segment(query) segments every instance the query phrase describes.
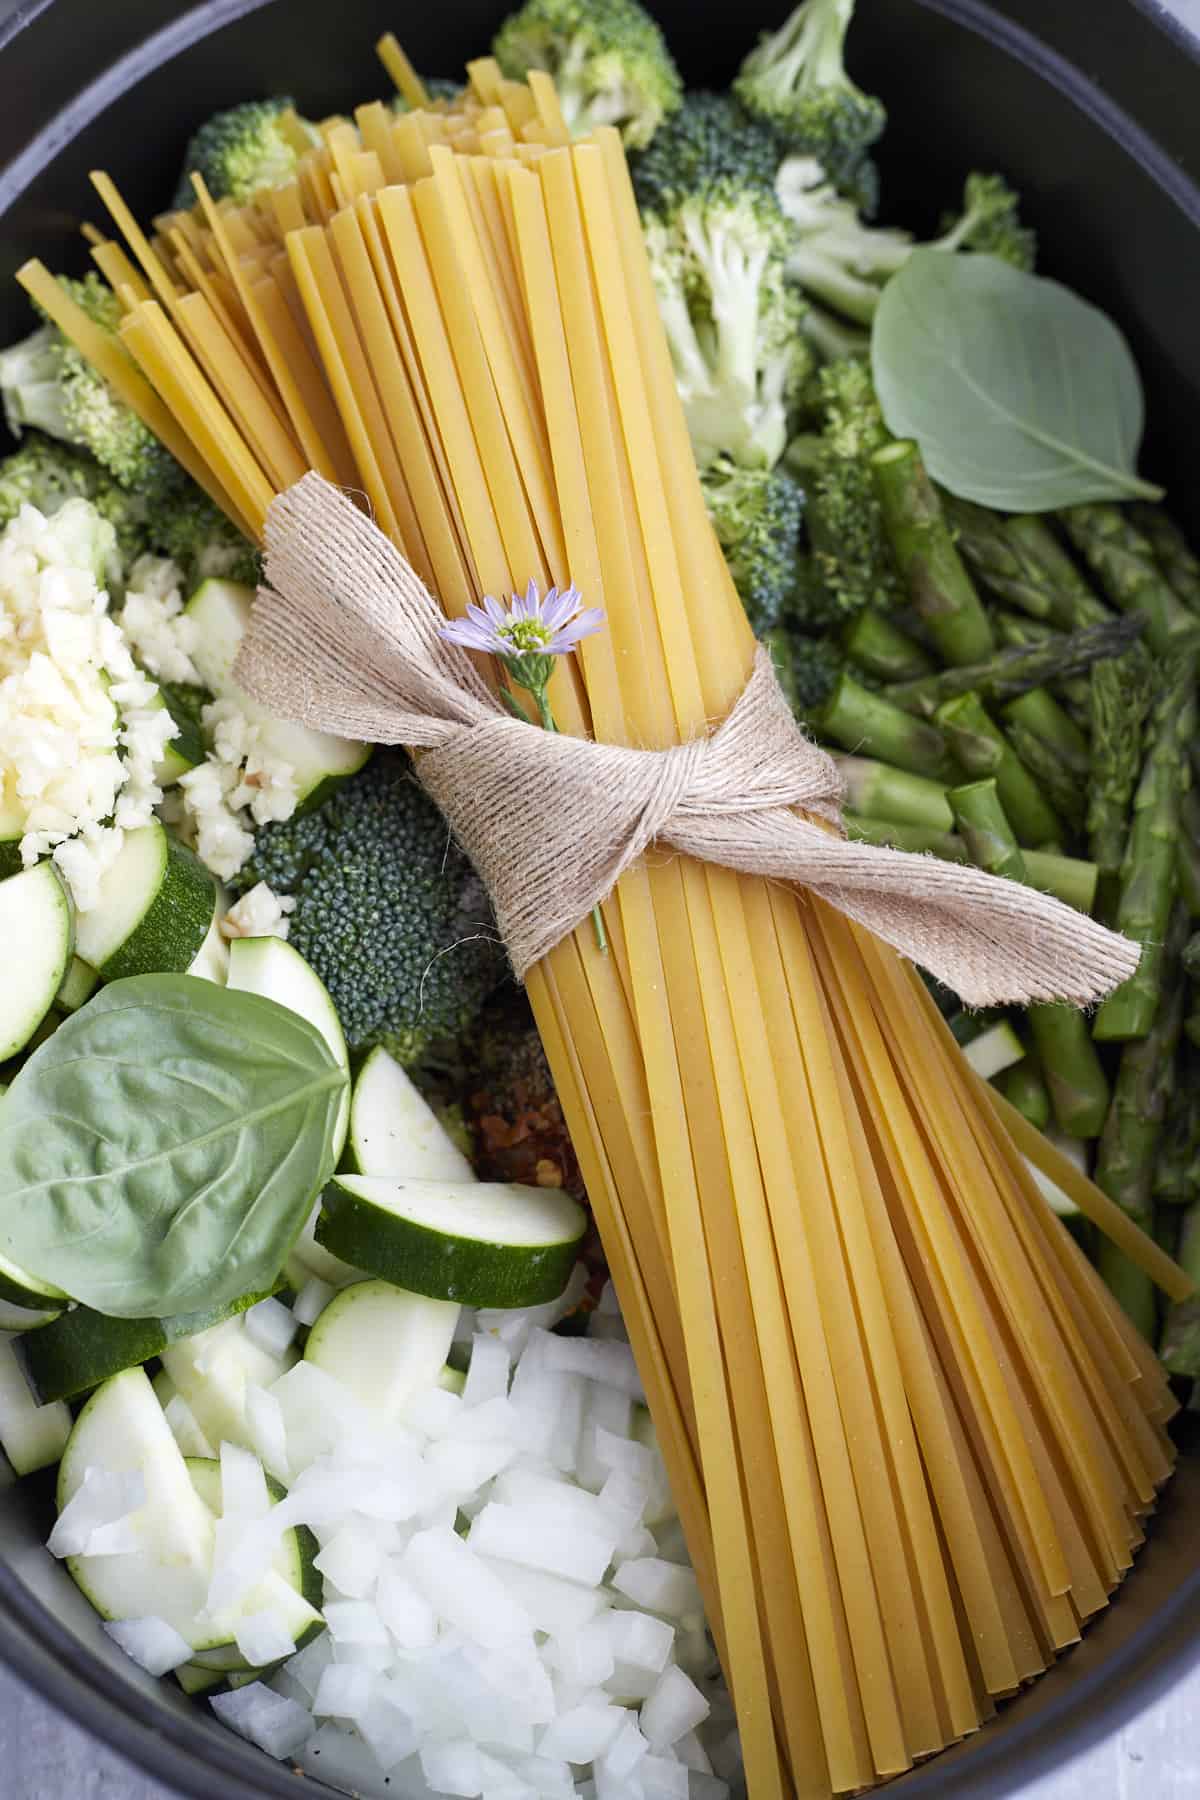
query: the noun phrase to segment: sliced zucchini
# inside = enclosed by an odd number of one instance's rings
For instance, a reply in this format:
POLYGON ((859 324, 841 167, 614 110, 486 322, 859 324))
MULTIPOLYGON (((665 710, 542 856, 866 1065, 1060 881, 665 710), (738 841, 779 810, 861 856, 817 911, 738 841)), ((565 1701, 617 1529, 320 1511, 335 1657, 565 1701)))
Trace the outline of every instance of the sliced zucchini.
POLYGON ((99 1614, 109 1620, 161 1617, 182 1635, 196 1657, 211 1651, 229 1651, 237 1617, 269 1608, 277 1611, 297 1641, 320 1625, 319 1614, 272 1569, 238 1609, 213 1616, 206 1611, 215 1535, 215 1517, 198 1493, 144 1370, 133 1368, 103 1384, 80 1413, 63 1456, 58 1479, 58 1503, 61 1511, 78 1490, 89 1467, 141 1471, 147 1503, 129 1519, 140 1547, 116 1556, 77 1556, 67 1559, 71 1574, 99 1614))
MULTIPOLYGON (((327 989, 299 952, 279 937, 236 938, 229 946, 227 986, 268 998, 296 1013, 321 1033, 341 1068, 349 1069, 349 1057, 344 1034, 327 989)), ((346 1137, 350 1112, 350 1096, 348 1090, 343 1096, 333 1142, 334 1157, 340 1156, 346 1137)))
POLYGON ((70 1295, 22 1269, 5 1257, 0 1256, 0 1300, 39 1312, 52 1309, 60 1313, 70 1302, 70 1295))
POLYGON ((220 924, 229 907, 229 895, 220 883, 215 883, 216 892, 211 922, 205 938, 187 971, 192 976, 210 981, 217 985, 226 985, 229 962, 229 942, 221 932, 220 924))
POLYGON ((398 1062, 381 1045, 370 1052, 355 1081, 350 1104, 349 1137, 345 1162, 349 1172, 372 1176, 470 1183, 475 1178, 469 1161, 450 1138, 432 1110, 398 1062))
POLYGON ((107 981, 144 973, 187 971, 203 945, 214 917, 215 883, 200 861, 157 822, 128 833, 116 860, 101 879, 99 903, 79 918, 76 952, 107 981))
POLYGON ((20 843, 25 831, 26 810, 13 796, 6 795, 4 782, 0 778, 0 879, 21 872, 20 843))
POLYGON ((76 955, 72 957, 56 996, 55 1006, 64 1013, 74 1012, 86 1003, 98 986, 100 978, 96 970, 76 955))
MULTIPOLYGON (((283 1532, 272 1566, 274 1570, 318 1616, 325 1596, 323 1578, 314 1563, 320 1552, 319 1542, 306 1526, 298 1526, 283 1532)), ((195 1489, 217 1519, 223 1515, 221 1465, 218 1459, 187 1457, 186 1462, 195 1489)), ((195 1659, 196 1666, 216 1672, 240 1672, 249 1667, 235 1644, 198 1652, 195 1659)), ((271 1503, 277 1503, 285 1497, 286 1489, 268 1473, 264 1475, 271 1503)), ((319 1617, 312 1621, 297 1644, 298 1649, 323 1627, 319 1617)))
POLYGON ((0 881, 0 945, 4 946, 4 977, 0 985, 0 1063, 24 1049, 50 1013, 71 961, 74 944, 73 910, 68 892, 53 863, 47 859, 22 872, 0 881))
POLYGON ((148 1319, 113 1318, 81 1305, 61 1314, 56 1321, 25 1348, 25 1360, 34 1391, 42 1401, 77 1398, 124 1370, 160 1357, 169 1347, 240 1314, 266 1296, 257 1293, 207 1312, 148 1319))
POLYGON ((11 1339, 0 1340, 0 1445, 17 1476, 24 1476, 53 1465, 62 1457, 71 1433, 71 1415, 65 1404, 39 1405, 30 1391, 11 1339))
POLYGON ((297 1362, 299 1353, 292 1349, 279 1356, 266 1350, 249 1337, 240 1318, 235 1318, 168 1346, 160 1353, 163 1367, 190 1408, 203 1434, 216 1447, 226 1440, 254 1449, 245 1419, 245 1394, 249 1386, 269 1387, 297 1362))
POLYGON ((210 579, 203 582, 189 602, 187 611, 198 623, 200 640, 192 659, 204 683, 217 698, 235 700, 240 710, 258 726, 262 745, 294 770, 301 806, 318 805, 339 782, 362 767, 370 755, 370 746, 283 721, 247 696, 234 681, 233 668, 249 619, 255 590, 229 581, 210 579))
POLYGON ((206 757, 206 746, 198 721, 191 711, 180 703, 169 687, 159 687, 153 710, 165 709, 169 712, 176 729, 155 769, 155 779, 162 788, 172 785, 184 774, 201 763, 206 757))
POLYGON ((223 1677, 220 1672, 205 1668, 197 1663, 188 1663, 173 1671, 175 1678, 185 1694, 192 1696, 205 1693, 222 1685, 223 1677))
POLYGON ((324 1190, 316 1237, 327 1249, 388 1282, 431 1297, 475 1306, 509 1308, 535 1305, 556 1298, 566 1286, 587 1221, 580 1207, 562 1191, 503 1184, 391 1180, 353 1175, 336 1175, 324 1190))
POLYGON ((975 1073, 988 1081, 1005 1069, 1021 1061, 1025 1055, 1025 1048, 1009 1020, 1002 1020, 988 1028, 964 1046, 964 1054, 975 1073))
POLYGON ((0 1332, 17 1335, 39 1330, 60 1317, 63 1308, 57 1305, 49 1308, 28 1308, 0 1298, 0 1332))
POLYGON ((458 1304, 406 1291, 382 1280, 368 1280, 345 1288, 331 1300, 311 1329, 304 1358, 344 1384, 360 1401, 393 1422, 399 1418, 412 1395, 441 1383, 460 1310, 458 1304))

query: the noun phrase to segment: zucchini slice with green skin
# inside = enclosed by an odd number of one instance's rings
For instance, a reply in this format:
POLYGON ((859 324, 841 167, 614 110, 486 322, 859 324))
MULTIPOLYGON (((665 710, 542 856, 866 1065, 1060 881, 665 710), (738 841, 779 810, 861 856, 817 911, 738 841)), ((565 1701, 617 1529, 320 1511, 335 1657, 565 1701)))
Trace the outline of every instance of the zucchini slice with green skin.
POLYGON ((109 1317, 82 1305, 62 1314, 25 1348, 25 1359, 32 1386, 42 1402, 77 1398, 119 1373, 161 1356, 173 1344, 183 1341, 249 1309, 265 1296, 257 1293, 210 1311, 162 1318, 130 1319, 109 1317))
POLYGON ((4 1257, 0 1255, 0 1300, 36 1311, 48 1310, 52 1307, 61 1312, 70 1302, 70 1297, 62 1290, 32 1275, 4 1257))
POLYGON ((95 969, 76 955, 71 959, 55 1000, 55 1006, 65 1014, 79 1009, 91 996, 99 985, 100 977, 95 969))
POLYGON ((31 1308, 0 1298, 0 1333, 19 1335, 40 1330, 62 1316, 63 1307, 58 1305, 47 1308, 31 1308))
POLYGON ((215 880, 193 854, 156 822, 128 833, 116 860, 101 879, 99 904, 80 915, 75 952, 107 981, 146 973, 187 971, 204 943, 214 918, 215 880))
POLYGON ((186 1695, 193 1696, 206 1693, 222 1685, 223 1677, 220 1672, 211 1670, 194 1663, 188 1663, 173 1671, 175 1678, 186 1695))
POLYGON ((220 923, 229 908, 229 896, 221 884, 215 883, 216 891, 212 917, 208 931, 200 948, 187 970, 187 974, 224 986, 227 981, 229 961, 229 942, 221 932, 220 923))
POLYGON ((0 942, 5 948, 4 978, 0 986, 0 1063, 25 1049, 51 1011, 71 961, 75 938, 73 910, 68 891, 52 861, 46 860, 0 881, 0 942))
POLYGON ((366 1280, 343 1289, 324 1309, 310 1331, 304 1358, 344 1384, 364 1405, 395 1422, 413 1396, 441 1383, 460 1310, 458 1304, 403 1290, 384 1280, 366 1280))
POLYGON ((381 1045, 370 1051, 356 1078, 350 1103, 349 1136, 344 1164, 348 1172, 372 1176, 472 1183, 475 1178, 469 1161, 453 1141, 403 1068, 381 1045))
POLYGON ((0 1339, 0 1445, 17 1476, 24 1476, 53 1465, 62 1457, 72 1431, 70 1410, 63 1403, 40 1407, 31 1394, 12 1342, 0 1339))
POLYGON ((316 1240, 336 1255, 397 1286, 437 1299, 493 1308, 527 1307, 556 1298, 566 1286, 587 1221, 580 1207, 560 1190, 504 1184, 392 1180, 345 1174, 334 1177, 324 1190, 316 1240))
POLYGON ((4 798, 2 783, 0 786, 0 879, 21 872, 20 842, 26 828, 25 822, 26 816, 25 810, 17 801, 4 798))
POLYGON ((965 1045, 963 1053, 974 1071, 983 1079, 988 1080, 1024 1059, 1025 1048, 1013 1027, 1006 1019, 987 1028, 965 1045))
POLYGON ((281 720, 244 693, 233 679, 233 666, 250 618, 254 589, 229 581, 211 579, 204 581, 188 603, 187 612, 197 621, 199 642, 191 658, 204 684, 216 698, 234 700, 242 712, 259 728, 261 746, 293 769, 301 806, 306 810, 319 804, 336 785, 363 766, 370 756, 370 746, 281 720))
POLYGON ((163 787, 173 785, 184 774, 201 763, 206 757, 206 747, 201 729, 195 716, 179 703, 169 689, 160 687, 152 710, 164 709, 169 712, 176 729, 154 771, 156 781, 163 787))
MULTIPOLYGON (((320 1553, 320 1544, 308 1527, 298 1526, 283 1532, 272 1568, 318 1615, 323 1603, 325 1582, 314 1561, 320 1553)), ((223 1516, 221 1465, 218 1459, 186 1457, 187 1468, 196 1491, 217 1519, 223 1516)), ((216 1673, 240 1673, 251 1668, 234 1644, 210 1650, 197 1652, 194 1666, 216 1673)), ((286 1488, 264 1471, 269 1498, 274 1505, 286 1496, 286 1488)), ((314 1620, 297 1644, 298 1649, 322 1628, 323 1620, 314 1620)))
POLYGON ((66 1561, 74 1580, 102 1618, 112 1620, 158 1617, 175 1627, 196 1656, 213 1651, 229 1651, 238 1617, 275 1609, 297 1642, 320 1626, 320 1617, 296 1590, 272 1569, 239 1607, 213 1617, 206 1611, 215 1537, 214 1514, 199 1496, 144 1369, 130 1369, 103 1384, 83 1408, 70 1435, 59 1469, 58 1506, 63 1510, 83 1482, 89 1467, 142 1473, 147 1503, 129 1518, 139 1548, 116 1556, 73 1556, 66 1561))
MULTIPOLYGON (((267 998, 294 1012, 321 1033, 339 1066, 349 1069, 349 1053, 337 1013, 326 987, 297 950, 277 936, 235 938, 229 945, 227 986, 267 998)), ((333 1141, 333 1156, 340 1156, 346 1137, 350 1112, 349 1089, 343 1096, 333 1141)))

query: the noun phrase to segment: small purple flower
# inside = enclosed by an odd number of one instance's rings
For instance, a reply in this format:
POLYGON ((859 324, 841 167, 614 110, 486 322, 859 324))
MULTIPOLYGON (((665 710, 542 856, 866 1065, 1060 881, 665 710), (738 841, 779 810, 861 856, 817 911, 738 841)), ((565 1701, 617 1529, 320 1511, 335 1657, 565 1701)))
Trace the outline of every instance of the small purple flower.
POLYGON ((580 640, 600 630, 604 622, 603 610, 582 607, 582 597, 573 584, 562 591, 552 586, 541 599, 536 582, 530 580, 524 597, 513 594, 508 609, 492 596, 485 596, 481 605, 469 604, 465 618, 448 622, 439 629, 441 637, 461 647, 488 653, 510 662, 529 656, 557 656, 571 652, 580 640))

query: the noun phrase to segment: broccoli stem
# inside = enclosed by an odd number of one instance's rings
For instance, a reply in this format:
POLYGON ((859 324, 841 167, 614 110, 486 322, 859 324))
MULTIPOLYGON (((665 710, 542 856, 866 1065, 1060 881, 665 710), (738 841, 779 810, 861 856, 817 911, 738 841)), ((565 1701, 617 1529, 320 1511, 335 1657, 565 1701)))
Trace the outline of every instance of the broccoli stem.
MULTIPOLYGON (((1174 1375, 1200 1379, 1200 1293, 1182 1302, 1174 1303, 1168 1308, 1159 1343, 1159 1355, 1166 1369, 1174 1375)), ((1193 1281, 1200 1283, 1200 1199, 1192 1202, 1182 1217, 1175 1253, 1176 1260, 1193 1281)))
POLYGON ((1021 1061, 1000 1072, 993 1080, 993 1086, 1038 1130, 1045 1131, 1050 1125, 1052 1113, 1049 1091, 1035 1051, 1030 1049, 1021 1061))
POLYGON ((1088 740, 1046 688, 1032 688, 1003 707, 1002 716, 1007 725, 1016 725, 1040 740, 1057 756, 1072 774, 1086 778, 1090 771, 1091 759, 1088 740))
MULTIPOLYGON (((1027 1016, 1048 1088, 1055 1119, 1062 1130, 1073 1137, 1089 1138, 1097 1135, 1104 1121, 1109 1101, 1108 1085, 1084 1015, 1071 1005, 1044 1002, 1030 1007, 1027 1016)), ((948 796, 971 861, 987 872, 1029 885, 1028 869, 995 780, 988 779, 953 788, 948 796)))
POLYGON ((921 716, 932 717, 942 702, 962 693, 974 691, 987 703, 999 703, 1013 699, 1048 682, 1082 673, 1100 660, 1120 655, 1138 635, 1141 624, 1126 620, 1114 620, 1067 635, 1053 633, 1041 641, 1003 648, 982 663, 951 668, 890 685, 887 690, 889 700, 921 716))
POLYGON ((848 673, 842 672, 824 708, 817 714, 815 722, 820 733, 852 752, 861 752, 897 767, 944 782, 955 777, 955 766, 942 733, 935 725, 916 718, 855 681, 848 673))
POLYGON ((1182 531, 1161 505, 1136 502, 1129 510, 1130 519, 1151 545, 1157 562, 1176 596, 1193 612, 1200 612, 1200 560, 1191 549, 1182 531))
POLYGON ((1165 967, 1164 944, 1176 889, 1176 842, 1179 830, 1182 798, 1190 783, 1189 745, 1197 725, 1196 650, 1190 647, 1178 656, 1151 714, 1148 747, 1133 802, 1133 815, 1120 872, 1120 889, 1115 916, 1116 928, 1143 946, 1139 968, 1100 1006, 1094 1029, 1098 1041, 1124 1041, 1143 1037, 1151 1030, 1161 999, 1165 967))
POLYGON ((1153 696, 1151 661, 1139 647, 1120 658, 1098 664, 1091 674, 1090 698, 1092 767, 1089 780, 1086 822, 1090 854, 1100 870, 1099 916, 1108 923, 1115 917, 1120 888, 1120 872, 1128 835, 1130 808, 1142 760, 1143 729, 1153 696))
MULTIPOLYGON (((1166 927, 1163 963, 1167 978, 1161 1002, 1147 1032, 1123 1050, 1109 1110, 1098 1148, 1095 1178, 1100 1188, 1146 1231, 1153 1231, 1153 1195, 1156 1157, 1175 1077, 1175 1057, 1183 1021, 1185 984, 1179 979, 1180 960, 1188 929, 1185 911, 1175 906, 1166 927)), ((1144 1335, 1153 1339, 1156 1323, 1155 1294, 1150 1280, 1107 1240, 1101 1242, 1097 1265, 1105 1281, 1144 1335)))
POLYGON ((947 834, 953 830, 953 814, 947 798, 944 784, 869 758, 839 755, 836 760, 845 785, 847 807, 856 814, 900 824, 909 824, 947 834))
POLYGON ((1050 623, 1062 630, 1076 630, 1086 625, 1101 623, 1111 616, 1107 607, 1098 599, 1043 519, 1036 515, 1001 516, 984 507, 944 495, 948 516, 964 558, 992 595, 1034 619, 1050 623))
POLYGON ((934 717, 944 734, 947 745, 965 773, 977 779, 995 778, 1001 805, 1021 844, 1032 846, 1058 845, 1063 836, 1061 823, 1036 782, 985 709, 977 694, 969 693, 952 698, 941 706, 934 717))
POLYGON ((1075 548, 1091 568, 1112 604, 1125 613, 1141 612, 1146 618, 1146 643, 1161 655, 1175 637, 1195 629, 1194 617, 1180 601, 1156 561, 1152 545, 1121 508, 1114 503, 1092 503, 1065 508, 1059 516, 1075 548))
POLYGON ((933 672, 933 661, 925 650, 883 614, 872 608, 866 608, 855 616, 843 634, 843 648, 849 660, 870 675, 886 683, 900 683, 927 676, 933 672))
POLYGON ((1200 917, 1200 796, 1193 785, 1182 797, 1179 835, 1177 845, 1176 878, 1178 896, 1193 919, 1200 917))
POLYGON ((963 863, 969 859, 961 837, 916 824, 897 822, 860 815, 847 811, 842 816, 848 837, 854 841, 914 853, 931 852, 941 860, 963 863))
POLYGON ((1082 835, 1086 816, 1086 786, 1045 739, 1030 730, 1018 719, 1005 721, 1005 736, 1023 766, 1041 790, 1046 800, 1073 835, 1082 835))
POLYGON ((872 455, 871 465, 885 526, 899 568, 907 584, 912 603, 944 661, 955 666, 980 662, 990 657, 995 647, 990 622, 956 546, 915 444, 911 442, 889 443, 872 455))

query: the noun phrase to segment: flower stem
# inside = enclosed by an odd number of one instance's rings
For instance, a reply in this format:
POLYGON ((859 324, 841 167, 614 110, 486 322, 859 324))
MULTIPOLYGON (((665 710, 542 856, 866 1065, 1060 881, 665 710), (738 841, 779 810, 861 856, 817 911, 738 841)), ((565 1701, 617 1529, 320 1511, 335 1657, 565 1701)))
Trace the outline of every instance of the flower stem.
MULTIPOLYGON (((542 727, 549 732, 558 733, 549 699, 547 687, 543 685, 533 691, 533 697, 537 706, 542 727)), ((592 920, 597 948, 602 955, 607 955, 609 946, 605 927, 599 906, 592 908, 592 920)))

